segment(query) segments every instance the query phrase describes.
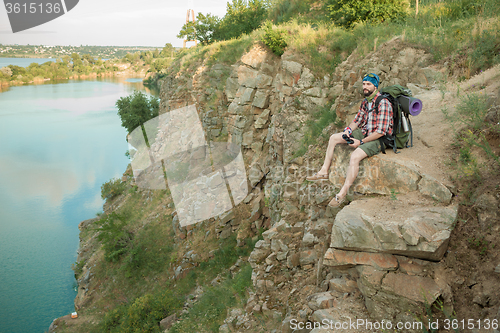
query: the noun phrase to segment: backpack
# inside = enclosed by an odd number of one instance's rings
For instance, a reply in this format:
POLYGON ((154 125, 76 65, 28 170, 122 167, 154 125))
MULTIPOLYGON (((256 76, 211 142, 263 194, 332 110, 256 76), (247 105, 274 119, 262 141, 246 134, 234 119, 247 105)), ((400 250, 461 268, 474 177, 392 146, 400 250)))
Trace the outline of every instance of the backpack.
POLYGON ((373 110, 378 112, 378 107, 382 99, 387 99, 393 107, 393 135, 385 135, 379 139, 381 146, 382 153, 385 153, 385 147, 392 147, 395 153, 399 153, 396 150, 413 146, 413 131, 409 117, 409 113, 404 111, 397 97, 403 96, 412 97, 412 91, 400 85, 393 85, 381 89, 380 91, 381 95, 375 100, 373 110), (405 131, 403 123, 407 123, 408 130, 405 131))

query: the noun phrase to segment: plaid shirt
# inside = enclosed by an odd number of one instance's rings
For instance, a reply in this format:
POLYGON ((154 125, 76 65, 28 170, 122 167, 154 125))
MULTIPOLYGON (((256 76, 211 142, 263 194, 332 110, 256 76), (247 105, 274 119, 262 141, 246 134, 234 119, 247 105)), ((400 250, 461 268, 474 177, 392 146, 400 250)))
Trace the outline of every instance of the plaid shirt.
POLYGON ((373 105, 377 97, 381 95, 378 91, 372 101, 371 110, 368 110, 368 102, 366 98, 364 99, 356 116, 354 121, 361 130, 365 137, 375 132, 385 135, 391 135, 393 132, 393 111, 392 106, 388 100, 384 98, 379 102, 378 112, 373 112, 373 105))

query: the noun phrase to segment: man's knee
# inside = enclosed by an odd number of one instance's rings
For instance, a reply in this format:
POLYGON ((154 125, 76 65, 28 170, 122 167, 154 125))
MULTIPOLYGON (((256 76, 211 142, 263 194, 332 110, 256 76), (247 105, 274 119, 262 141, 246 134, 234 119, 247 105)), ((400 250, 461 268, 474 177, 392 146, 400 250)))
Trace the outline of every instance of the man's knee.
POLYGON ((359 164, 361 160, 369 156, 362 150, 359 147, 355 149, 351 155, 350 160, 350 164, 359 164))
POLYGON ((344 142, 342 138, 342 133, 336 133, 331 135, 329 141, 332 143, 339 143, 344 142))

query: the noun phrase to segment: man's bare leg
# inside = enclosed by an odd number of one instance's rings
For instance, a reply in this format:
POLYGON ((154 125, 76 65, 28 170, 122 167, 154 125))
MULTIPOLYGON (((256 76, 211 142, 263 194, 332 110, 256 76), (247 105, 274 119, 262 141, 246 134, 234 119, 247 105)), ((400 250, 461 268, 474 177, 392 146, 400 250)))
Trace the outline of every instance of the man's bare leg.
POLYGON ((342 133, 338 133, 331 135, 329 141, 323 166, 322 167, 318 172, 319 175, 327 175, 332 161, 334 149, 337 144, 342 143, 346 143, 346 142, 342 137, 342 133))
MULTIPOLYGON (((343 186, 337 195, 338 201, 340 201, 344 199, 357 176, 359 171, 359 165, 360 161, 369 156, 364 152, 364 151, 357 147, 351 155, 350 161, 346 176, 346 179, 343 186)), ((330 204, 336 204, 336 198, 333 198, 330 204)))

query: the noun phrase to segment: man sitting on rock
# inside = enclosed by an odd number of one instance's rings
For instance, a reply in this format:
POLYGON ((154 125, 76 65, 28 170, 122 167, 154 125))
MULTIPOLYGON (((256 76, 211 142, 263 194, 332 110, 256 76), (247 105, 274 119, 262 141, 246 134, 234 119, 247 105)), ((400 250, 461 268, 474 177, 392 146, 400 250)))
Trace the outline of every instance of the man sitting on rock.
POLYGON ((378 110, 372 110, 373 103, 380 94, 378 90, 380 80, 377 74, 369 73, 363 79, 363 92, 365 97, 356 116, 349 126, 345 128, 343 132, 334 134, 330 137, 323 166, 317 173, 312 176, 305 178, 310 181, 324 180, 328 179, 328 174, 332 159, 335 146, 340 143, 348 143, 343 137, 344 134, 354 142, 348 145, 355 148, 351 155, 346 177, 344 184, 338 194, 327 204, 331 207, 337 207, 342 204, 350 188, 358 174, 360 161, 367 157, 375 155, 381 151, 381 144, 379 138, 385 135, 391 135, 393 130, 393 110, 389 101, 384 98, 379 103, 378 110))

